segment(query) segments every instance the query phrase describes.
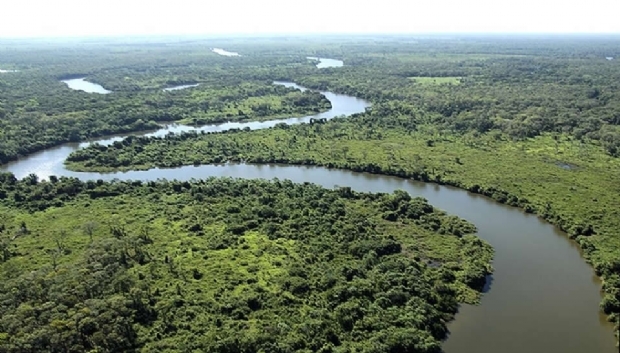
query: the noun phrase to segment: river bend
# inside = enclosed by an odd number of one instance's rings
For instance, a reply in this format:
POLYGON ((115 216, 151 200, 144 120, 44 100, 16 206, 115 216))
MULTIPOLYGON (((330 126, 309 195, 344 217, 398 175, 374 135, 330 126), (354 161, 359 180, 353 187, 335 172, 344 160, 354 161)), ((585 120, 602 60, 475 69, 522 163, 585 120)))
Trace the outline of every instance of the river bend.
MULTIPOLYGON (((600 284, 593 271, 582 259, 577 245, 556 228, 534 216, 460 189, 432 184, 426 184, 393 177, 317 167, 272 165, 225 164, 221 165, 187 166, 177 168, 108 173, 81 173, 65 170, 63 162, 71 152, 91 142, 63 145, 45 150, 0 167, 4 171, 9 171, 22 178, 31 173, 47 179, 50 175, 76 177, 83 179, 156 180, 162 178, 184 180, 214 176, 240 177, 244 178, 289 179, 295 182, 312 182, 326 187, 347 186, 363 192, 391 192, 398 189, 427 198, 431 204, 473 222, 478 227, 479 235, 495 248, 494 273, 488 284, 490 290, 485 293, 479 306, 464 305, 450 326, 451 335, 443 346, 447 353, 582 353, 587 352, 616 353, 611 324, 607 323, 599 310, 600 284)), ((229 123, 210 125, 197 128, 174 124, 164 126, 160 130, 136 135, 161 136, 168 133, 192 130, 207 131, 221 131, 233 128, 261 129, 271 127, 279 123, 296 124, 315 118, 327 118, 363 112, 370 103, 354 97, 322 91, 333 105, 330 111, 311 116, 259 122, 229 123)), ((105 145, 120 140, 124 136, 115 136, 94 141, 105 145)), ((275 82, 288 86, 305 89, 292 83, 275 82)))

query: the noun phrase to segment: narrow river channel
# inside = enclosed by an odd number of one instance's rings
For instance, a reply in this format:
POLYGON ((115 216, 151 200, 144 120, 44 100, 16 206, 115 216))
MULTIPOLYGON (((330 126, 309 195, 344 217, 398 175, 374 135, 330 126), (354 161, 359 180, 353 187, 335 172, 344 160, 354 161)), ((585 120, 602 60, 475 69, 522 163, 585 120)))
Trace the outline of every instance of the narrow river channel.
MULTIPOLYGON (((68 144, 48 149, 0 167, 1 171, 9 171, 21 178, 33 172, 43 179, 51 175, 77 177, 83 179, 157 180, 161 178, 182 180, 220 176, 248 178, 289 179, 295 182, 311 182, 327 187, 348 186, 358 191, 373 192, 391 192, 398 189, 427 198, 431 204, 473 222, 479 229, 478 235, 489 242, 496 250, 494 264, 495 272, 479 306, 464 305, 450 327, 451 334, 444 346, 446 353, 587 353, 616 353, 611 324, 607 323, 599 310, 600 284, 590 266, 582 259, 577 245, 554 227, 520 210, 497 203, 487 198, 450 187, 421 183, 393 177, 315 167, 270 165, 225 164, 111 173, 77 173, 66 170, 62 163, 71 152, 88 144, 68 144)), ((357 98, 328 92, 323 92, 333 105, 330 111, 313 116, 261 122, 229 123, 201 127, 196 130, 219 131, 235 128, 263 129, 279 123, 296 124, 315 118, 326 118, 363 112, 369 103, 357 98)), ((195 128, 172 124, 157 131, 141 134, 150 136, 190 130, 195 128)), ((105 144, 124 138, 117 136, 96 141, 105 144)), ((275 83, 304 89, 292 83, 275 83)))

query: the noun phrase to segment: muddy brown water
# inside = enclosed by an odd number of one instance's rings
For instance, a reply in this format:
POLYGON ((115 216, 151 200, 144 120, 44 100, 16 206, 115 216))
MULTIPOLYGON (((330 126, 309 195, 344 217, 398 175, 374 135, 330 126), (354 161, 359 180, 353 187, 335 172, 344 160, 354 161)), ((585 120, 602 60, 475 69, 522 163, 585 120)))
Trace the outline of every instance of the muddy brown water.
MULTIPOLYGON (((77 177, 81 179, 126 180, 188 179, 224 176, 245 178, 288 179, 294 182, 312 182, 326 187, 347 186, 357 191, 372 192, 391 192, 400 188, 413 195, 425 197, 435 206, 473 222, 478 228, 478 235, 490 243, 496 251, 493 265, 495 269, 479 306, 463 305, 453 322, 449 326, 451 334, 444 344, 446 353, 587 353, 616 353, 611 323, 606 322, 599 309, 601 285, 590 266, 585 263, 576 244, 556 228, 534 216, 484 197, 451 187, 421 183, 394 177, 316 167, 273 165, 230 164, 220 165, 186 166, 177 168, 109 173, 79 173, 65 170, 63 162, 71 152, 90 143, 67 144, 45 150, 0 167, 4 171, 9 171, 21 178, 33 173, 45 179, 51 175, 77 177)), ((332 103, 332 110, 314 116, 262 122, 232 123, 204 126, 196 130, 221 131, 232 128, 265 129, 279 123, 295 124, 308 121, 312 118, 326 118, 363 112, 369 104, 361 99, 329 92, 323 92, 332 103)), ((142 135, 161 136, 167 133, 191 130, 195 128, 174 124, 142 135)), ((124 138, 117 136, 98 140, 99 143, 108 144, 124 138)), ((289 86, 303 88, 291 83, 280 83, 289 86)))

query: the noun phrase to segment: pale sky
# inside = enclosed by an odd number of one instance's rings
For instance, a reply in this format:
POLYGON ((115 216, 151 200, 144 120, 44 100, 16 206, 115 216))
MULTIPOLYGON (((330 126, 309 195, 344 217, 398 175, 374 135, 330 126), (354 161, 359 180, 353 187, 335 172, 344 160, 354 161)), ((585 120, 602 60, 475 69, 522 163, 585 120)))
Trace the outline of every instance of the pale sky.
POLYGON ((164 0, 0 0, 0 37, 89 36, 169 34, 304 33, 394 33, 515 32, 541 32, 548 33, 569 32, 620 33, 620 0, 364 0, 164 0))

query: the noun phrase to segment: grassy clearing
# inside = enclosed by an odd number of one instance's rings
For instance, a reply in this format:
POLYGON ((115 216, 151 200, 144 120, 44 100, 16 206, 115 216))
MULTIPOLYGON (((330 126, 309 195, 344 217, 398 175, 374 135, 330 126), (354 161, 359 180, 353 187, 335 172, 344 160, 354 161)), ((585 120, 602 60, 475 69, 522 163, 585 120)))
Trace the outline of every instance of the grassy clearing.
POLYGON ((439 85, 444 84, 453 85, 457 85, 461 83, 461 77, 407 77, 418 84, 425 85, 439 85))

